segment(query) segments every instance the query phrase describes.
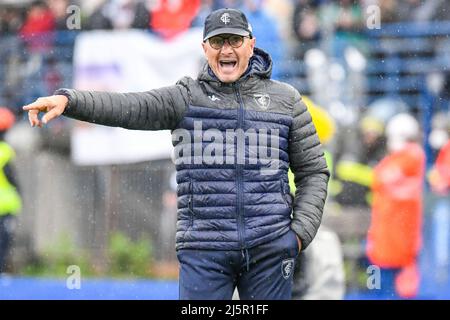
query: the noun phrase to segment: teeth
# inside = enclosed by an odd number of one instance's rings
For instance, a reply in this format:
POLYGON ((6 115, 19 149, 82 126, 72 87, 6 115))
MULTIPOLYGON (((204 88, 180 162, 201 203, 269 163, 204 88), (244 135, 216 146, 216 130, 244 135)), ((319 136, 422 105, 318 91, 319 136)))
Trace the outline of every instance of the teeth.
POLYGON ((236 63, 235 61, 220 61, 221 66, 228 65, 233 65, 233 67, 236 63))

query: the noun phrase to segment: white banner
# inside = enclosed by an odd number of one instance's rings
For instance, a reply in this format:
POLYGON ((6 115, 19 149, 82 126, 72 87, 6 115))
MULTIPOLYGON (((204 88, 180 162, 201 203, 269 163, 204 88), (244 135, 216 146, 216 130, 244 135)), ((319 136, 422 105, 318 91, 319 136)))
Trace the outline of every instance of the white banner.
MULTIPOLYGON (((96 31, 83 33, 77 38, 74 57, 74 88, 81 90, 124 92, 145 91, 173 84, 184 76, 196 77, 204 60, 201 46, 202 30, 198 29, 192 29, 168 42, 145 31, 136 30, 116 31, 96 31)), ((170 158, 172 151, 171 137, 169 131, 139 131, 84 124, 76 127, 72 134, 72 160, 79 165, 116 164, 170 158)))

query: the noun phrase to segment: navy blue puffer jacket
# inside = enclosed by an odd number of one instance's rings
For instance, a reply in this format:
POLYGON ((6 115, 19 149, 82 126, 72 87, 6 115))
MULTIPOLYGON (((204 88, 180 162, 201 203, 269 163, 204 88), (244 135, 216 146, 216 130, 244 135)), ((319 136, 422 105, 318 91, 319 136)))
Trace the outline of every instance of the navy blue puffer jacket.
POLYGON ((299 93, 290 85, 270 79, 272 64, 270 56, 256 47, 248 69, 237 82, 230 84, 220 82, 206 64, 196 80, 187 77, 180 80, 176 85, 139 93, 102 93, 60 89, 55 93, 69 96, 69 104, 64 114, 81 120, 131 129, 157 130, 170 128, 175 149, 175 162, 177 170, 178 196, 177 249, 187 248, 225 250, 235 250, 246 249, 272 240, 293 229, 302 241, 302 249, 306 248, 314 237, 320 224, 324 204, 327 193, 328 171, 314 126, 299 93), (294 174, 297 190, 294 198, 290 196, 287 173, 290 166, 294 174))

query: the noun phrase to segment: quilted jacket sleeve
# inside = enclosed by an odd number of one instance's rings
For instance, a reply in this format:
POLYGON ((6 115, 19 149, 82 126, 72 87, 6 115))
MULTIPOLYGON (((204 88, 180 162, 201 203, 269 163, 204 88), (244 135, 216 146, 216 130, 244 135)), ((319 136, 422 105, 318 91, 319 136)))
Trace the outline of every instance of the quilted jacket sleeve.
POLYGON ((327 193, 327 188, 329 177, 329 173, 320 142, 310 115, 298 92, 295 93, 295 102, 293 110, 293 122, 290 130, 289 145, 289 149, 290 167, 295 177, 296 192, 294 197, 293 216, 291 227, 297 234, 302 242, 302 250, 308 246, 315 236, 320 225, 327 193))
POLYGON ((156 89, 145 92, 127 93, 96 92, 94 91, 81 91, 69 89, 59 89, 53 94, 61 94, 67 96, 69 100, 68 106, 63 114, 72 118, 102 125, 120 127, 128 129, 145 130, 153 130, 174 129, 183 116, 189 104, 189 92, 187 86, 184 81, 180 81, 175 85, 156 89))

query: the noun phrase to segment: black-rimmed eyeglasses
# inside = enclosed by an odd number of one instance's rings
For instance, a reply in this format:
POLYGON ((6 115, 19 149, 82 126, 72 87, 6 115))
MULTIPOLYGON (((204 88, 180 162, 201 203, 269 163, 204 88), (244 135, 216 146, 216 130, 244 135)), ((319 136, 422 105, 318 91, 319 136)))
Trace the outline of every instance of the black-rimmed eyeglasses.
POLYGON ((242 46, 245 37, 240 35, 230 35, 228 36, 218 35, 210 38, 208 40, 212 48, 218 50, 222 48, 226 41, 228 42, 230 46, 234 48, 238 48, 242 46))

